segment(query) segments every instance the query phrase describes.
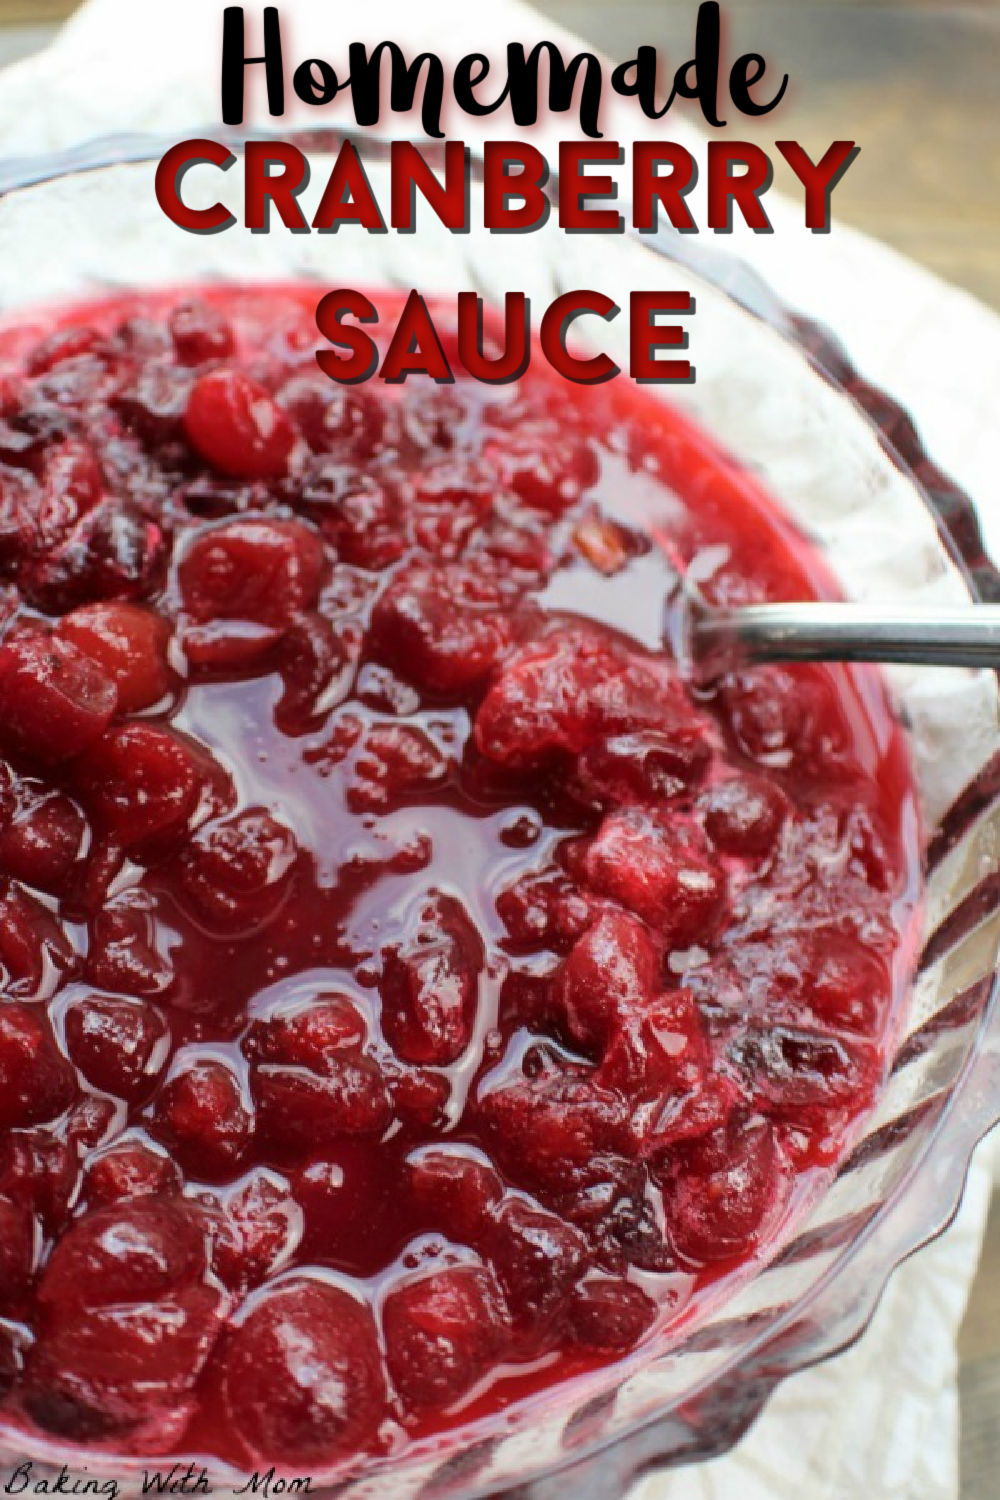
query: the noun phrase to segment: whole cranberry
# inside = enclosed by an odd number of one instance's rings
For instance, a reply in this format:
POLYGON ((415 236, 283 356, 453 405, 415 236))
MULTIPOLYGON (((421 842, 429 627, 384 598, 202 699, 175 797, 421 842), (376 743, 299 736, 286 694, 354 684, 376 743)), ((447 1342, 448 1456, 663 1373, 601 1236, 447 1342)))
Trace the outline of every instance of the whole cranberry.
POLYGON ((217 1057, 186 1056, 160 1091, 150 1113, 152 1131, 171 1151, 184 1170, 193 1176, 210 1181, 230 1176, 250 1145, 253 1134, 253 1118, 236 1075, 230 1067, 217 1057))
POLYGON ((0 700, 5 705, 0 728, 0 745, 11 754, 47 764, 58 764, 80 754, 98 739, 112 719, 117 705, 117 692, 112 676, 70 642, 39 633, 5 641, 0 647, 0 700))
POLYGON ((196 365, 215 360, 224 360, 231 357, 235 351, 235 338, 232 326, 221 310, 202 298, 191 298, 176 305, 171 311, 168 324, 177 357, 183 364, 196 365))
POLYGON ((413 1411, 441 1410, 460 1398, 488 1371, 509 1338, 509 1317, 495 1276, 482 1265, 462 1264, 408 1279, 387 1294, 382 1313, 388 1371, 393 1384, 406 1406, 413 1411))
POLYGON ((116 684, 119 711, 132 713, 149 708, 163 700, 171 687, 171 675, 167 660, 170 627, 161 615, 145 607, 125 602, 89 604, 73 611, 60 622, 56 632, 97 663, 116 684))
POLYGON ((108 730, 76 764, 75 785, 87 809, 99 827, 119 841, 123 847, 137 854, 158 852, 185 836, 207 788, 208 774, 201 755, 175 732, 152 724, 132 723, 108 730))
POLYGON ((231 1423, 251 1456, 298 1469, 323 1466, 372 1445, 384 1414, 386 1395, 381 1356, 370 1311, 347 1292, 326 1282, 302 1277, 279 1285, 254 1304, 232 1336, 222 1360, 223 1398, 231 1423))
POLYGON ((6 1129, 52 1120, 71 1104, 76 1092, 72 1070, 58 1048, 43 1007, 6 1000, 0 1007, 0 1127, 6 1129))
POLYGON ((386 950, 381 984, 383 1033, 398 1055, 408 1062, 441 1066, 455 1061, 470 1043, 475 1019, 484 954, 481 937, 461 903, 456 898, 436 892, 431 894, 420 910, 412 936, 402 944, 386 950))
POLYGON ((280 629, 287 626, 293 616, 316 603, 324 566, 323 544, 317 534, 303 523, 249 516, 204 527, 187 543, 177 569, 184 608, 197 624, 223 620, 242 620, 280 629))
POLYGON ((186 432, 193 449, 213 468, 225 475, 240 479, 276 479, 285 473, 297 438, 295 427, 285 412, 264 388, 246 375, 233 369, 221 368, 200 376, 191 390, 184 418, 186 432))
POLYGON ((139 1000, 95 996, 71 999, 64 1018, 66 1045, 71 1059, 87 1081, 104 1092, 131 1101, 147 1096, 162 1073, 169 1055, 170 1033, 164 1017, 151 1003, 139 1000))

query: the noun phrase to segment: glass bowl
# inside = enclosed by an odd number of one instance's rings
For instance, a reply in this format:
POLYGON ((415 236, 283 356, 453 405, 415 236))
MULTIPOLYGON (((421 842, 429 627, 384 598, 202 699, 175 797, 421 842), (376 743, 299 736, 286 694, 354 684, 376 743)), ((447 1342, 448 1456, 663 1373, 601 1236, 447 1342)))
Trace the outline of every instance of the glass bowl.
MULTIPOLYGON (((995 997, 1000 935, 1000 747, 996 679, 990 673, 901 668, 889 674, 900 712, 909 728, 923 808, 927 860, 922 945, 881 1098, 824 1194, 728 1297, 668 1342, 646 1344, 626 1359, 483 1418, 335 1476, 337 1493, 375 1497, 496 1495, 509 1489, 542 1500, 572 1483, 578 1496, 615 1497, 648 1468, 717 1456, 740 1438, 780 1379, 844 1348, 863 1333, 893 1267, 947 1226, 958 1205, 972 1149, 1000 1115, 1000 1028, 995 997)), ((684 408, 767 487, 823 553, 846 596, 870 600, 957 603, 1000 596, 1000 578, 985 558, 974 507, 930 462, 903 410, 857 377, 842 349, 821 329, 789 312, 753 273, 715 248, 677 235, 567 236, 552 222, 530 235, 499 236, 484 232, 477 162, 473 162, 470 232, 452 236, 418 203, 416 234, 369 234, 351 225, 333 235, 251 234, 239 227, 211 236, 189 235, 168 222, 153 196, 154 165, 170 142, 123 136, 50 159, 0 163, 0 318, 46 303, 182 282, 308 280, 318 289, 391 286, 447 296, 474 289, 493 302, 515 288, 529 294, 536 319, 558 293, 576 287, 596 287, 627 309, 630 289, 686 289, 697 298, 689 329, 695 383, 655 389, 684 408)), ((141 1460, 41 1444, 31 1455, 37 1464, 75 1459, 138 1490, 141 1460)), ((238 209, 240 173, 197 168, 186 179, 184 196, 198 207, 223 196, 238 209)), ((293 137, 311 157, 312 184, 302 203, 316 203, 342 133, 314 132, 293 137)), ((355 135, 378 201, 388 203, 388 142, 355 135)), ((627 367, 627 320, 622 316, 594 337, 591 317, 578 330, 627 367)), ((22 1459, 26 1440, 13 1428, 0 1431, 0 1462, 22 1459)), ((238 154, 246 139, 213 132, 238 154)), ((214 1483, 236 1477, 214 1463, 214 1483)), ((427 146, 430 164, 441 162, 440 147, 427 146)))

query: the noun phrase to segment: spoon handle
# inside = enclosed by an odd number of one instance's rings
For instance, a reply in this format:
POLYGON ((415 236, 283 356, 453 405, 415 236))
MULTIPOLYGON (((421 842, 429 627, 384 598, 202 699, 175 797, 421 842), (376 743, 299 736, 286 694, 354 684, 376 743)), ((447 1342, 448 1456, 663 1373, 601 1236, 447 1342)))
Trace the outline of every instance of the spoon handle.
POLYGON ((1000 605, 973 605, 950 609, 886 609, 851 603, 800 603, 751 606, 730 610, 695 611, 690 622, 690 651, 696 664, 717 667, 725 660, 776 661, 847 661, 1000 668, 1000 605))

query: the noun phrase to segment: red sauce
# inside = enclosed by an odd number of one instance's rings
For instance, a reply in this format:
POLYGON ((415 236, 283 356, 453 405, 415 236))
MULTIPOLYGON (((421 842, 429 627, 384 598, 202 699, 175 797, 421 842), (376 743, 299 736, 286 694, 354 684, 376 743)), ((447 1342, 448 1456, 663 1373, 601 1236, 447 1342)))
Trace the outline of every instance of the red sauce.
POLYGON ((464 1421, 656 1339, 771 1246, 841 1153, 878 1090, 909 948, 918 858, 912 777, 903 738, 875 673, 809 666, 738 671, 695 699, 659 642, 672 561, 697 567, 715 598, 738 601, 830 592, 818 559, 754 484, 671 408, 635 392, 572 389, 539 372, 506 393, 479 385, 338 388, 314 367, 313 294, 289 287, 138 296, 70 311, 0 337, 0 1362, 8 1421, 73 1445, 188 1453, 316 1471, 464 1421))

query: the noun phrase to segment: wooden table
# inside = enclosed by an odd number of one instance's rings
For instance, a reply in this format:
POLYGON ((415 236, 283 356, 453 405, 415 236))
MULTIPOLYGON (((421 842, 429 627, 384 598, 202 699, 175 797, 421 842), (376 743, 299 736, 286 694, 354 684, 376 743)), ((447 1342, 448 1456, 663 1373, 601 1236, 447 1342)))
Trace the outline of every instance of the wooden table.
MULTIPOLYGON (((741 123, 740 134, 769 149, 776 137, 796 139, 815 153, 846 134, 858 141, 863 151, 835 192, 835 216, 878 237, 1000 310, 1000 0, 784 0, 726 0, 730 44, 738 51, 758 50, 793 80, 786 99, 758 128, 741 123)), ((959 1343, 962 1432, 962 1500, 996 1500, 1000 1492, 1000 1198, 994 1205, 981 1266, 959 1343)), ((625 58, 642 42, 658 46, 676 66, 690 55, 695 2, 671 5, 661 0, 536 0, 537 7, 612 57, 625 58)), ((43 46, 54 21, 74 8, 68 0, 0 0, 0 65, 43 46)))

